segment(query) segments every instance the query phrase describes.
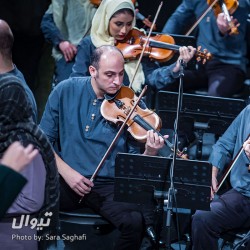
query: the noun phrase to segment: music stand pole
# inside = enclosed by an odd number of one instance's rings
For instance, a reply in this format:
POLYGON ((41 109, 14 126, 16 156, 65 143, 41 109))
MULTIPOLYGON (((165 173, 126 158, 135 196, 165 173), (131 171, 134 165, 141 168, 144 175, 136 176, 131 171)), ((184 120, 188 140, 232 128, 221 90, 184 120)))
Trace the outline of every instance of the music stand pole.
POLYGON ((167 234, 166 249, 172 249, 171 246, 171 216, 173 208, 173 198, 175 190, 174 189, 174 185, 173 176, 175 165, 178 146, 178 139, 179 119, 179 115, 181 110, 183 94, 183 86, 184 68, 186 67, 186 63, 181 59, 180 62, 181 68, 180 66, 179 83, 178 99, 177 106, 177 110, 175 123, 174 128, 174 134, 175 132, 174 141, 174 149, 173 158, 170 169, 170 185, 167 196, 167 220, 166 222, 167 234))

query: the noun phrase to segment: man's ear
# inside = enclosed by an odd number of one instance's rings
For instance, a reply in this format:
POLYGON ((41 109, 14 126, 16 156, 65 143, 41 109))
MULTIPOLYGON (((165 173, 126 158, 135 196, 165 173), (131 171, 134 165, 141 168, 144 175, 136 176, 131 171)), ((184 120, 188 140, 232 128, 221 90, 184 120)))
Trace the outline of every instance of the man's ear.
POLYGON ((91 76, 92 77, 96 77, 96 72, 97 74, 96 68, 94 66, 90 65, 89 68, 89 72, 91 76))

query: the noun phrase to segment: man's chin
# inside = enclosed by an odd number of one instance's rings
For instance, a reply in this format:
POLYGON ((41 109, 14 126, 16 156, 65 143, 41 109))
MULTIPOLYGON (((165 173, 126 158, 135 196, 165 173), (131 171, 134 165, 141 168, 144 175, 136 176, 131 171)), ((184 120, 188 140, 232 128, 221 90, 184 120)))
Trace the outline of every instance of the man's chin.
POLYGON ((108 89, 107 92, 107 94, 112 95, 116 94, 119 90, 120 89, 108 89))

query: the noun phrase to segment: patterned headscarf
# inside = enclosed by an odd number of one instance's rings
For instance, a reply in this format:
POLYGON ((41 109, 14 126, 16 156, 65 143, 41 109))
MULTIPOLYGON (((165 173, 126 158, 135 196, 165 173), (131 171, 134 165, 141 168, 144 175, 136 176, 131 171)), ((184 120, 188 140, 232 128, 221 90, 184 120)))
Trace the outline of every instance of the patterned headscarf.
MULTIPOLYGON (((34 145, 39 151, 43 159, 46 170, 46 179, 44 203, 39 213, 40 218, 44 217, 44 212, 52 212, 53 214, 49 228, 45 226, 43 232, 37 231, 41 234, 48 234, 56 235, 58 227, 58 213, 59 189, 58 174, 53 151, 51 146, 46 136, 32 120, 32 110, 31 105, 21 84, 17 78, 11 75, 7 75, 0 78, 0 159, 7 147, 15 141, 20 141, 25 147, 30 143, 34 145)), ((43 244, 49 244, 53 242, 42 241, 39 247, 43 244)))
MULTIPOLYGON (((95 47, 99 47, 103 45, 114 45, 114 39, 109 33, 109 22, 114 13, 122 9, 131 9, 135 13, 134 5, 131 0, 103 0, 97 10, 94 16, 92 21, 92 25, 90 35, 91 35, 91 39, 95 47)), ((140 92, 142 87, 145 82, 145 78, 143 70, 141 64, 140 64, 134 79, 132 87, 135 92, 140 92)), ((137 64, 137 60, 133 60, 125 63, 125 70, 131 83, 135 70, 137 64)), ((135 15, 132 23, 132 27, 134 27, 136 22, 135 15)))

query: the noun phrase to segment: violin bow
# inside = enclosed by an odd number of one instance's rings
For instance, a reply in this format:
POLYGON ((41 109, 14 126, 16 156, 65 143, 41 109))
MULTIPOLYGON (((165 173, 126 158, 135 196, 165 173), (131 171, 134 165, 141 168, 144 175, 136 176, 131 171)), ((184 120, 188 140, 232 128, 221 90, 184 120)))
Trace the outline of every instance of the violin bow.
POLYGON ((213 7, 218 1, 219 0, 214 0, 211 5, 209 5, 207 9, 205 11, 197 20, 191 28, 187 31, 185 35, 188 36, 191 34, 191 33, 197 26, 200 22, 205 16, 213 7))
MULTIPOLYGON (((111 151, 117 140, 121 134, 128 121, 136 108, 141 99, 145 93, 147 89, 147 86, 145 86, 142 91, 138 98, 135 102, 133 107, 132 108, 124 121, 120 127, 116 135, 110 145, 94 172, 89 180, 93 182, 95 178, 100 170, 104 162, 107 158, 107 157, 111 151)), ((80 204, 81 202, 84 197, 85 196, 82 196, 79 201, 80 204)))
POLYGON ((163 4, 163 2, 162 0, 158 8, 155 16, 149 31, 148 35, 146 39, 146 42, 144 43, 142 51, 136 65, 135 71, 129 86, 131 88, 135 78, 135 76, 137 72, 143 56, 144 52, 149 41, 149 39, 153 30, 155 24, 158 17, 158 16, 163 4))
MULTIPOLYGON (((215 192, 219 192, 218 191, 221 187, 227 177, 228 176, 232 169, 235 165, 235 164, 244 150, 243 146, 242 146, 236 155, 231 164, 228 168, 225 173, 222 177, 217 186, 217 191, 215 192)), ((250 137, 250 135, 249 135, 246 140, 248 140, 250 137)))
POLYGON ((145 86, 140 95, 134 104, 134 106, 132 108, 124 121, 121 126, 115 137, 109 147, 99 164, 96 169, 92 176, 91 175, 90 181, 93 181, 101 167, 104 161, 106 160, 107 156, 110 152, 113 146, 119 137, 122 131, 130 118, 137 106, 137 104, 138 104, 145 93, 147 88, 147 86, 145 86))

